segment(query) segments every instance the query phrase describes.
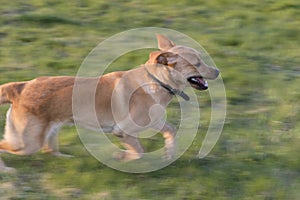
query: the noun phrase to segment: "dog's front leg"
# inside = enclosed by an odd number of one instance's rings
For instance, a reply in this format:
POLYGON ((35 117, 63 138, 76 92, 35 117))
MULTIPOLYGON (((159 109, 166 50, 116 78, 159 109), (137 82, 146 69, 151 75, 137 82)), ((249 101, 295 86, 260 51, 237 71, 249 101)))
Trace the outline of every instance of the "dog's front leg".
POLYGON ((168 160, 173 158, 175 154, 175 135, 176 137, 175 129, 167 122, 166 121, 162 128, 154 127, 152 127, 156 130, 161 132, 165 140, 165 159, 167 159, 168 160))
POLYGON ((138 159, 141 158, 144 151, 144 150, 139 141, 137 137, 138 136, 133 136, 126 134, 122 134, 121 140, 122 144, 126 149, 121 152, 119 152, 114 155, 115 159, 122 161, 126 161, 125 162, 138 159))

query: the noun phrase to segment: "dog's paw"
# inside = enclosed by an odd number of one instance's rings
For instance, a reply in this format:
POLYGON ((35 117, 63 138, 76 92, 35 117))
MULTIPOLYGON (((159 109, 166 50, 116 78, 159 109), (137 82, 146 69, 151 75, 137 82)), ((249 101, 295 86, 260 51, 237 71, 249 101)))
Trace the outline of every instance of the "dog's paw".
POLYGON ((174 158, 175 156, 175 148, 173 145, 172 147, 166 148, 165 149, 165 153, 163 157, 164 160, 170 160, 174 158))
POLYGON ((163 159, 167 161, 172 159, 173 157, 173 155, 165 154, 163 157, 163 159))
POLYGON ((167 160, 172 160, 174 157, 174 155, 170 153, 168 153, 166 152, 163 157, 164 160, 169 161, 167 160))
POLYGON ((113 158, 118 161, 122 161, 123 160, 125 156, 125 152, 121 151, 123 152, 121 152, 117 151, 119 152, 114 152, 113 154, 113 158))
POLYGON ((73 158, 74 156, 66 154, 64 154, 60 152, 51 152, 51 155, 59 157, 69 158, 73 158))
POLYGON ((115 152, 113 155, 113 158, 118 161, 127 162, 138 159, 142 157, 141 154, 137 153, 124 150, 124 151, 115 152))
POLYGON ((11 167, 1 166, 0 168, 0 172, 7 173, 15 173, 18 171, 16 169, 11 167))

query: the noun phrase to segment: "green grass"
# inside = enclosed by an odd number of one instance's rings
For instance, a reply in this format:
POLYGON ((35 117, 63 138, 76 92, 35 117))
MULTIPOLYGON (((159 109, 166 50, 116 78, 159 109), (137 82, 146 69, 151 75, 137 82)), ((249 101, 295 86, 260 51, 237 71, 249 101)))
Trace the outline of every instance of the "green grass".
MULTIPOLYGON (((30 156, 1 155, 7 164, 14 167, 19 171, 15 174, 0 174, 0 199, 173 199, 300 199, 300 161, 299 157, 300 127, 300 64, 300 8, 299 0, 288 0, 282 1, 268 0, 238 1, 222 0, 164 1, 98 1, 94 0, 82 1, 8 1, 0 0, 0 83, 25 80, 44 75, 75 75, 82 61, 97 44, 112 35, 132 28, 152 26, 174 29, 190 36, 201 44, 209 53, 221 71, 226 89, 228 105, 227 116, 223 132, 217 144, 209 156, 201 160, 196 158, 209 122, 209 96, 207 92, 200 92, 201 111, 202 119, 198 134, 188 151, 178 160, 166 168, 155 172, 144 174, 129 174, 116 171, 98 162, 85 150, 78 137, 74 128, 61 129, 60 140, 61 151, 72 155, 76 158, 55 158, 41 153, 30 156)), ((108 71, 129 69, 146 60, 148 56, 146 51, 132 53, 118 60, 108 71)), ((170 121, 176 123, 176 107, 173 103, 169 109, 170 121)), ((3 131, 6 106, 0 106, 0 127, 3 131)))

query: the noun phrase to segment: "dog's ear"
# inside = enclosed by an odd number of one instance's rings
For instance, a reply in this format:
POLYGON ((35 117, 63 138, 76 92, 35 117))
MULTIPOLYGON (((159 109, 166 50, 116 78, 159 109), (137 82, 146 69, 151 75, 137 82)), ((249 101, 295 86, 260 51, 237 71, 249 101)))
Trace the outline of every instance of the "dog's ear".
POLYGON ((166 51, 175 46, 176 46, 174 42, 169 39, 165 36, 160 34, 156 34, 158 43, 158 48, 163 51, 166 51))
POLYGON ((164 65, 173 66, 175 63, 176 65, 178 55, 171 52, 170 52, 155 51, 150 53, 148 62, 146 63, 155 63, 164 65))

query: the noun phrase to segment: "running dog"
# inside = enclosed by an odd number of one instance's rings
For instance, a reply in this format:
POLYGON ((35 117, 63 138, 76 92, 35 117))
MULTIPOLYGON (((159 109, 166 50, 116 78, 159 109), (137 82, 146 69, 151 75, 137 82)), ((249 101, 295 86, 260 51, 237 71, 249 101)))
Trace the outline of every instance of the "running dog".
MULTIPOLYGON (((10 153, 20 155, 30 155, 40 150, 58 156, 68 156, 59 152, 57 137, 58 130, 62 125, 76 122, 80 126, 93 130, 99 130, 99 124, 103 132, 111 133, 119 137, 125 149, 117 154, 114 158, 124 161, 128 161, 141 158, 144 151, 138 139, 138 133, 148 128, 152 128, 162 133, 165 140, 165 150, 166 158, 171 158, 174 153, 175 131, 169 123, 160 123, 163 118, 163 112, 175 94, 189 101, 189 96, 183 91, 188 85, 198 90, 205 90, 209 88, 206 79, 216 79, 219 74, 218 69, 207 65, 201 58, 200 52, 191 48, 177 45, 165 36, 157 34, 159 50, 150 53, 148 61, 139 67, 128 71, 120 71, 107 74, 98 78, 82 78, 65 76, 49 77, 40 77, 29 81, 8 83, 0 86, 0 104, 11 104, 6 116, 5 134, 0 142, 0 153, 10 153), (91 114, 88 110, 89 105, 85 104, 86 93, 93 84, 96 84, 94 113, 96 113, 98 123, 91 123, 91 114), (78 96, 82 98, 75 104, 80 106, 72 108, 72 97, 75 82, 82 88, 87 90, 82 90, 78 96), (77 113, 83 113, 74 116, 74 108, 77 113)), ((0 170, 7 171, 14 169, 6 166, 0 157, 0 170)))

